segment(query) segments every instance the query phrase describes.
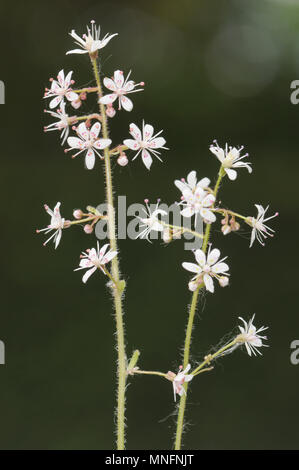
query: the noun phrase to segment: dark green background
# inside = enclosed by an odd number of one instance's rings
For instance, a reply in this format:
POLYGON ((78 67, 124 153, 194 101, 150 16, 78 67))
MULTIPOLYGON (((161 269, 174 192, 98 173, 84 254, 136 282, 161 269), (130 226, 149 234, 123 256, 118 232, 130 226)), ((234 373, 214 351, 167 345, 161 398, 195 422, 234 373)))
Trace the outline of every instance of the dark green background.
MULTIPOLYGON (((0 448, 6 449, 110 449, 114 444, 115 381, 116 357, 111 299, 102 281, 96 274, 83 286, 80 273, 74 273, 80 251, 95 244, 94 235, 88 236, 79 227, 65 232, 60 247, 55 252, 53 245, 42 247, 43 236, 34 234, 36 230, 49 222, 42 206, 46 201, 51 207, 61 200, 63 216, 70 217, 74 208, 104 202, 104 182, 99 160, 94 171, 85 171, 82 157, 73 160, 62 152, 57 133, 43 134, 42 127, 50 122, 43 113, 43 89, 61 68, 73 70, 77 85, 93 83, 87 56, 65 56, 74 43, 67 33, 74 27, 81 35, 91 18, 101 24, 103 32, 120 33, 102 52, 103 73, 110 76, 115 69, 133 70, 133 79, 146 81, 145 92, 133 96, 134 108, 131 114, 123 112, 110 123, 115 145, 128 136, 128 123, 145 120, 164 132, 170 151, 163 153, 164 164, 154 161, 151 172, 147 171, 139 158, 125 168, 116 167, 114 173, 116 192, 127 195, 128 204, 161 197, 166 204, 177 200, 179 194, 172 181, 194 169, 215 181, 218 163, 207 147, 215 137, 222 144, 245 145, 255 170, 252 175, 241 169, 237 181, 223 184, 221 198, 224 204, 246 214, 254 214, 253 203, 271 204, 271 211, 280 211, 280 217, 271 224, 278 233, 264 248, 256 244, 249 250, 249 230, 224 237, 214 228, 213 241, 230 260, 231 286, 205 296, 197 317, 192 349, 192 363, 198 361, 228 334, 235 333, 239 314, 248 319, 256 311, 258 325, 269 325, 269 348, 265 348, 263 357, 249 358, 244 351, 238 351, 218 362, 213 372, 199 377, 190 388, 184 448, 219 449, 298 448, 298 367, 290 363, 290 342, 299 338, 297 237, 298 229, 298 141, 299 107, 290 103, 290 82, 299 78, 299 5, 292 1, 248 0, 172 1, 61 1, 48 2, 2 2, 0 24, 1 78, 6 83, 6 104, 0 107, 1 163, 1 263, 2 267, 0 337, 6 344, 6 366, 0 366, 0 448)), ((181 267, 181 262, 192 258, 179 241, 169 246, 129 240, 120 242, 122 270, 128 286, 125 302, 126 341, 128 355, 135 347, 141 350, 140 366, 145 369, 176 370, 180 362, 186 322, 186 307, 191 297, 186 285, 190 276, 181 267)), ((171 449, 175 428, 174 407, 171 384, 156 377, 137 377, 130 381, 127 391, 127 444, 129 449, 171 449)), ((84 109, 94 112, 96 105, 90 100, 84 109)))

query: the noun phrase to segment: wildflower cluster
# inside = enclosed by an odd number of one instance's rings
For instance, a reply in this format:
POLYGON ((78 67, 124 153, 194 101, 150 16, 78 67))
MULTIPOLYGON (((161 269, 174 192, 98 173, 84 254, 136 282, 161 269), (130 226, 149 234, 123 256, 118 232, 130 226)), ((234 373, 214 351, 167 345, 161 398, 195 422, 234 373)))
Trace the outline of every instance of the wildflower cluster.
POLYGON ((140 157, 147 170, 151 169, 155 157, 161 162, 161 150, 168 150, 161 130, 156 132, 153 126, 142 119, 140 128, 134 123, 129 124, 130 138, 124 138, 121 143, 114 143, 110 135, 108 122, 123 110, 129 113, 133 108, 132 94, 144 90, 144 81, 136 83, 131 79, 131 69, 125 78, 123 70, 117 69, 101 80, 98 57, 100 52, 118 34, 106 34, 101 40, 101 29, 92 21, 85 34, 79 36, 73 29, 70 34, 79 48, 70 50, 65 54, 87 54, 90 60, 95 82, 95 86, 82 88, 74 87, 73 71, 60 70, 56 79, 50 78, 51 87, 45 90, 44 99, 48 100, 49 109, 44 112, 56 120, 44 127, 45 132, 59 131, 65 154, 71 152, 72 158, 83 155, 86 169, 93 170, 97 162, 104 166, 107 213, 102 213, 93 206, 87 206, 86 210, 74 209, 72 219, 65 219, 60 211, 61 203, 57 203, 52 211, 46 204, 45 209, 50 218, 50 225, 36 231, 51 235, 44 243, 45 246, 52 239, 56 249, 60 243, 64 229, 80 224, 86 234, 93 234, 96 223, 103 219, 108 225, 109 239, 107 243, 86 249, 80 255, 79 266, 73 271, 84 270, 82 282, 86 283, 92 274, 97 272, 109 279, 108 284, 112 292, 115 311, 118 359, 117 424, 117 448, 123 450, 125 439, 125 401, 126 381, 137 374, 158 375, 172 382, 174 399, 179 395, 180 399, 175 448, 180 450, 188 383, 201 373, 212 369, 211 364, 215 359, 231 352, 243 345, 250 356, 259 353, 266 337, 259 334, 267 328, 253 326, 254 316, 247 322, 241 316, 242 325, 229 342, 213 354, 208 354, 201 363, 191 368, 190 353, 191 338, 199 291, 203 289, 213 294, 218 284, 222 287, 228 286, 230 274, 226 256, 222 257, 219 249, 210 243, 211 230, 221 216, 221 231, 224 235, 240 230, 242 222, 251 227, 250 248, 256 239, 263 246, 265 238, 273 236, 274 230, 265 224, 279 213, 266 217, 267 207, 257 204, 257 216, 246 216, 222 206, 218 198, 219 187, 225 177, 234 182, 238 175, 237 170, 245 168, 252 173, 252 164, 245 160, 249 154, 242 154, 244 148, 225 145, 222 149, 215 140, 210 147, 211 153, 215 155, 220 163, 217 182, 211 188, 211 179, 207 177, 198 178, 195 170, 190 171, 186 178, 176 179, 174 183, 181 193, 176 203, 183 218, 188 218, 194 226, 194 230, 181 226, 170 225, 161 219, 168 213, 159 207, 160 199, 152 211, 149 205, 149 200, 145 199, 146 208, 143 216, 137 218, 141 230, 138 237, 149 240, 152 232, 160 232, 165 243, 169 243, 188 231, 202 240, 202 246, 194 251, 195 262, 184 261, 181 266, 194 275, 187 283, 192 295, 185 338, 183 363, 177 373, 141 370, 137 365, 140 353, 137 349, 127 362, 124 336, 123 297, 126 282, 120 277, 119 252, 117 245, 114 200, 111 169, 111 161, 115 160, 119 166, 123 167, 131 162, 140 157), (99 108, 97 113, 83 112, 90 96, 94 96, 99 108), (198 217, 202 219, 204 226, 202 234, 196 231, 198 217), (82 114, 73 112, 83 108, 82 114))

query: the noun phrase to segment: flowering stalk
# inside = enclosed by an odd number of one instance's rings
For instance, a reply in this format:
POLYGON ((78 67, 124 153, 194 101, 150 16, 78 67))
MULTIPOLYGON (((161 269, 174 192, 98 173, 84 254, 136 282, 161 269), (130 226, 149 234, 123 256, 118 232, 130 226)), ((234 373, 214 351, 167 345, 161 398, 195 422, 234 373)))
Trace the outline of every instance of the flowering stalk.
MULTIPOLYGON (((120 274, 118 254, 112 259, 111 266, 112 277, 117 287, 113 290, 116 324, 118 361, 118 369, 117 373, 118 377, 117 408, 117 450, 124 450, 125 440, 125 397, 126 375, 126 357, 124 335, 124 330, 122 304, 122 295, 124 288, 124 281, 120 283, 120 274)), ((104 156, 106 187, 106 193, 108 220, 107 219, 110 245, 111 251, 117 251, 115 216, 113 193, 112 175, 109 151, 109 146, 104 149, 104 156)), ((105 106, 99 102, 103 138, 108 140, 109 136, 105 106)), ((99 101, 102 96, 102 90, 98 67, 96 58, 91 58, 92 66, 98 90, 98 95, 99 101)))
MULTIPOLYGON (((184 346, 183 364, 186 368, 189 362, 191 341, 195 314, 197 305, 199 290, 203 287, 204 283, 198 284, 198 286, 194 292, 193 292, 191 304, 189 312, 188 321, 184 346)), ((181 396, 178 412, 176 433, 175 440, 175 450, 181 450, 181 444, 184 420, 184 416, 186 404, 187 395, 186 393, 181 396)), ((210 234, 211 224, 207 224, 203 241, 202 250, 205 254, 207 249, 210 234)), ((222 179, 225 174, 222 165, 221 166, 218 175, 218 177, 213 193, 216 199, 220 185, 222 179)), ((186 392, 188 387, 188 382, 184 386, 186 392)))

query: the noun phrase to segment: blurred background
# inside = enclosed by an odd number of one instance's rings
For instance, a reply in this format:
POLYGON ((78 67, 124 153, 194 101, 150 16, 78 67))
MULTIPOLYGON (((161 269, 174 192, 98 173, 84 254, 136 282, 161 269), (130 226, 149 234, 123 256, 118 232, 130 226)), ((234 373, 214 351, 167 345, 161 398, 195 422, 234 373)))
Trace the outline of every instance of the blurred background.
MULTIPOLYGON (((102 279, 94 274, 86 286, 81 283, 81 273, 74 272, 81 251, 96 244, 94 235, 86 235, 80 226, 65 232, 56 252, 52 243, 43 248, 44 237, 34 232, 49 223, 42 204, 62 201, 62 214, 69 219, 73 209, 104 203, 104 182, 100 161, 92 172, 85 170, 82 157, 73 160, 63 152, 57 133, 43 134, 43 126, 53 121, 44 114, 43 91, 60 69, 73 70, 76 85, 93 85, 93 78, 87 56, 64 54, 75 47, 68 33, 74 28, 81 35, 92 18, 101 25, 103 33, 120 33, 101 51, 102 74, 111 76, 115 69, 132 70, 133 80, 146 82, 145 91, 133 96, 134 110, 129 114, 122 110, 110 123, 114 145, 128 137, 129 122, 141 123, 143 118, 158 130, 163 129, 169 151, 163 153, 163 164, 155 160, 149 173, 139 158, 124 168, 113 166, 117 194, 126 195, 128 204, 161 197, 166 204, 178 200, 179 192, 172 182, 193 170, 215 182, 219 162, 207 149, 214 138, 221 144, 244 145, 254 169, 252 175, 241 169, 236 181, 223 184, 221 194, 223 204, 244 214, 255 215, 254 203, 271 204, 269 212, 279 211, 280 215, 271 225, 277 232, 264 248, 256 244, 249 250, 250 229, 223 237, 219 225, 213 231, 213 242, 230 260, 231 286, 203 297, 196 317, 192 348, 192 363, 199 361, 226 337, 237 332, 238 315, 248 319, 255 313, 257 326, 268 325, 269 348, 264 348, 263 357, 251 358, 241 350, 218 361, 213 372, 201 375, 190 387, 184 449, 298 449, 299 405, 298 401, 299 367, 290 363, 291 342, 299 337, 298 294, 298 141, 299 107, 290 102, 290 83, 299 78, 299 4, 294 0, 219 0, 99 1, 53 0, 50 5, 35 1, 3 3, 0 23, 1 79, 6 85, 6 104, 0 106, 1 170, 2 270, 0 336, 6 347, 6 365, 0 367, 0 449, 111 449, 114 445, 114 428, 116 355, 114 339, 115 328, 110 296, 102 279)), ((179 241, 166 246, 160 241, 150 244, 143 240, 119 242, 122 270, 128 286, 125 301, 126 343, 129 356, 135 347, 141 350, 140 368, 175 372, 180 363, 190 294, 187 288, 189 274, 181 268, 182 261, 191 261, 192 256, 179 241)), ((129 380, 127 391, 127 449, 172 449, 175 427, 174 405, 171 384, 157 377, 138 376, 129 380)), ((96 112, 96 103, 90 98, 81 110, 96 112)))

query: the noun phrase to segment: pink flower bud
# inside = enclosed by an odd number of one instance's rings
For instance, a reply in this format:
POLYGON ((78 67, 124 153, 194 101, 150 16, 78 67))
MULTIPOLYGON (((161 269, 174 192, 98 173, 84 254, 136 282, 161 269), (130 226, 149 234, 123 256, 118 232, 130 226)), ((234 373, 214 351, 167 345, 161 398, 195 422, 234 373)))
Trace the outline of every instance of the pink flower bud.
POLYGON ((224 287, 228 286, 229 282, 229 278, 225 276, 221 276, 219 280, 219 283, 221 287, 224 287))
POLYGON ((108 104, 106 110, 106 115, 111 118, 113 118, 115 116, 116 112, 112 104, 108 104))
POLYGON ((74 210, 73 214, 74 218, 78 220, 82 218, 83 217, 83 213, 81 209, 77 209, 75 210, 74 210))
POLYGON ((88 234, 91 234, 93 232, 93 228, 90 224, 86 224, 84 227, 84 232, 88 234))
POLYGON ((188 285, 189 290, 193 292, 197 289, 198 285, 199 284, 195 281, 190 281, 188 285))
POLYGON ((125 153, 123 153, 118 157, 117 162, 120 166, 126 166, 128 163, 128 159, 125 153))
POLYGON ((226 224, 222 226, 221 229, 222 233, 225 235, 226 235, 232 231, 232 229, 230 225, 226 224))
POLYGON ((81 108, 79 107, 83 104, 82 103, 80 99, 72 101, 71 100, 71 104, 74 109, 76 109, 81 108))

